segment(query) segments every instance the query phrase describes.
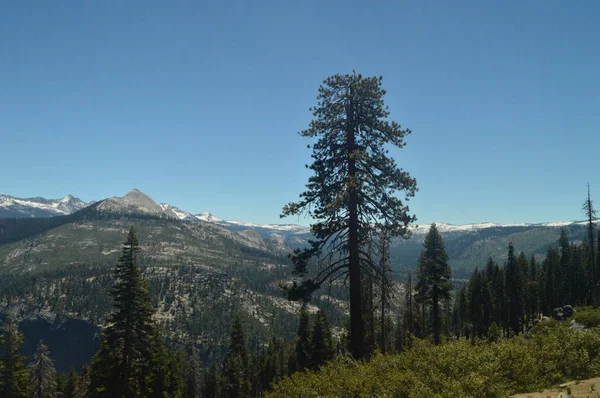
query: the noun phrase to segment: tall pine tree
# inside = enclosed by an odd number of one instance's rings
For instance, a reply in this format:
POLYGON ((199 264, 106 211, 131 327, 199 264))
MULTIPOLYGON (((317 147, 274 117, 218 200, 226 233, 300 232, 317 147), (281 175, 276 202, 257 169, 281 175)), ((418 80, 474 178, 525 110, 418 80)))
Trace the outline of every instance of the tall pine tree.
POLYGON ((300 311, 300 315, 295 352, 296 352, 296 363, 295 370, 302 371, 306 369, 310 366, 311 348, 311 332, 309 315, 305 304, 300 311))
POLYGON ((223 370, 223 398, 246 398, 250 396, 250 389, 251 385, 249 377, 249 358, 246 343, 245 335, 241 318, 238 313, 234 319, 231 331, 229 348, 224 361, 223 370))
POLYGON ((184 398, 200 398, 201 394, 201 360, 197 349, 193 341, 189 341, 185 349, 184 378, 185 376, 185 389, 184 398))
POLYGON ((398 167, 394 159, 387 156, 386 144, 401 148, 405 145, 404 138, 411 130, 401 128, 398 123, 387 121, 388 112, 383 100, 385 93, 381 86, 382 78, 366 78, 359 74, 334 75, 326 79, 319 89, 318 104, 312 111, 315 118, 307 129, 300 133, 303 137, 317 138, 312 147, 313 163, 309 167, 314 173, 307 185, 307 191, 301 194, 299 202, 286 205, 281 216, 295 215, 305 212, 316 221, 311 227, 315 237, 308 248, 295 251, 292 257, 295 275, 307 277, 309 265, 319 265, 319 269, 299 285, 295 284, 289 291, 289 299, 304 298, 324 283, 331 282, 344 275, 349 275, 350 317, 350 352, 357 358, 362 358, 364 354, 363 345, 364 337, 361 291, 361 269, 380 277, 377 265, 366 248, 373 231, 384 225, 389 236, 405 237, 408 233, 407 226, 416 219, 409 215, 409 208, 394 194, 398 191, 404 191, 406 201, 416 193, 416 182, 409 174, 398 167))
POLYGON ((24 358, 20 353, 20 349, 23 342, 23 337, 19 330, 17 324, 12 317, 8 317, 3 326, 4 333, 0 338, 0 397, 5 398, 24 398, 28 396, 28 383, 27 372, 23 364, 24 358))
POLYGON ((316 369, 332 359, 334 354, 333 341, 329 323, 324 311, 320 310, 317 314, 311 337, 311 347, 310 358, 312 367, 316 369))
POLYGON ((514 247, 511 241, 508 248, 508 255, 506 267, 506 287, 509 310, 509 322, 511 328, 515 334, 519 334, 521 330, 521 319, 523 315, 523 286, 521 270, 514 252, 514 247))
POLYGON ((36 354, 33 361, 30 365, 30 380, 31 398, 56 398, 58 395, 56 378, 57 376, 53 361, 50 357, 50 352, 47 346, 41 340, 37 346, 36 354))
POLYGON ((589 302, 595 306, 597 305, 600 298, 600 287, 598 282, 600 276, 596 265, 595 246, 594 242, 595 238, 594 227, 594 222, 596 218, 596 211, 590 195, 590 187, 588 182, 587 198, 583 204, 582 207, 583 212, 588 222, 587 241, 588 249, 587 253, 588 267, 588 272, 591 278, 591 285, 589 302))
POLYGON ((138 260, 140 248, 134 227, 131 227, 126 240, 123 245, 121 254, 114 273, 115 284, 109 293, 113 301, 114 311, 109 317, 107 326, 104 332, 102 347, 93 360, 91 378, 92 397, 129 398, 142 396, 144 391, 148 391, 147 378, 153 358, 154 337, 154 325, 152 318, 154 311, 151 305, 151 298, 145 282, 142 278, 138 260))
POLYGON ((450 297, 449 293, 452 288, 450 282, 451 272, 448 262, 448 256, 445 250, 443 241, 434 222, 424 239, 424 249, 419 257, 417 269, 418 277, 417 290, 421 291, 423 296, 426 300, 431 302, 432 316, 432 327, 434 344, 440 344, 441 340, 441 323, 440 302, 450 297))

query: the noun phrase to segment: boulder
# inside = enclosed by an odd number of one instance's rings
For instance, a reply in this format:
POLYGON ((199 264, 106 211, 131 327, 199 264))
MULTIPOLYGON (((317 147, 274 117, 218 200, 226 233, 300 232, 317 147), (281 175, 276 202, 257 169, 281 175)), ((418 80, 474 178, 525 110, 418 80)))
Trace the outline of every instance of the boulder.
POLYGON ((562 307, 564 318, 570 318, 574 313, 575 312, 572 306, 570 305, 566 305, 562 307))
POLYGON ((563 309, 562 307, 558 307, 553 310, 553 318, 557 320, 563 320, 564 318, 564 314, 563 309))
POLYGON ((585 325, 574 320, 571 320, 569 327, 572 329, 582 330, 585 329, 585 325))

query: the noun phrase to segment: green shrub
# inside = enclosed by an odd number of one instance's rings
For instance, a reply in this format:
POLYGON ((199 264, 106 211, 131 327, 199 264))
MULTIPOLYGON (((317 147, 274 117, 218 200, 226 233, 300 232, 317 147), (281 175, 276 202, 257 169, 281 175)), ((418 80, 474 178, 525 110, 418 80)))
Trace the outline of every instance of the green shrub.
POLYGON ((600 309, 594 309, 589 307, 585 307, 585 308, 578 312, 574 314, 573 319, 578 322, 583 324, 587 327, 595 327, 600 326, 600 309))
POLYGON ((295 374, 278 383, 267 397, 273 398, 286 397, 466 397, 501 397, 523 392, 540 390, 568 380, 600 376, 600 330, 571 330, 565 323, 549 328, 543 328, 532 333, 530 338, 519 336, 508 340, 502 339, 495 343, 484 341, 471 342, 463 339, 438 346, 433 346, 426 342, 417 340, 411 350, 399 355, 377 355, 367 362, 356 362, 347 358, 340 358, 325 366, 318 372, 308 372, 295 374))

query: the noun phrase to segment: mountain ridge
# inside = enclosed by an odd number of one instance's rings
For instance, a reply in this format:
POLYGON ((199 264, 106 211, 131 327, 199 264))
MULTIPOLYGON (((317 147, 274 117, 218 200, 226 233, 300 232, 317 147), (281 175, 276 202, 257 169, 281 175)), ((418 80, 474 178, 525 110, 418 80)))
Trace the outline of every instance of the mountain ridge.
MULTIPOLYGON (((205 221, 233 227, 256 228, 304 233, 310 232, 310 227, 299 224, 264 224, 234 220, 225 220, 210 212, 192 213, 170 204, 164 203, 157 204, 153 199, 138 189, 134 188, 122 197, 112 197, 97 201, 85 202, 69 194, 61 199, 47 199, 42 197, 20 198, 5 194, 0 194, 0 218, 41 217, 50 217, 58 215, 67 215, 95 203, 100 203, 99 209, 108 211, 121 210, 140 211, 144 213, 157 214, 185 221, 205 221), (42 210, 36 212, 36 208, 42 210), (15 208, 16 204, 20 208, 15 208)), ((584 224, 588 221, 570 220, 572 221, 558 221, 535 223, 507 223, 507 224, 488 222, 460 224, 454 224, 442 222, 435 222, 441 232, 470 231, 491 228, 521 227, 563 227, 575 224, 584 224)), ((410 231, 417 234, 426 233, 429 228, 430 224, 416 224, 409 227, 410 231)))

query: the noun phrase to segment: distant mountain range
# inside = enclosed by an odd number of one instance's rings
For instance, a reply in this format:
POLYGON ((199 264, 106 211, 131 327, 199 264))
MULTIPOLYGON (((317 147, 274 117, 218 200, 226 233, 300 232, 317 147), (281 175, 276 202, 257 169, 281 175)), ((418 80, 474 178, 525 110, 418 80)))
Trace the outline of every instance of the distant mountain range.
MULTIPOLYGON (((264 239, 266 243, 285 251, 305 246, 312 235, 309 227, 295 224, 261 224, 230 220, 225 220, 209 212, 194 214, 167 203, 158 204, 143 192, 134 189, 122 197, 115 197, 88 203, 69 195, 61 199, 27 198, 18 198, 7 195, 0 195, 0 218, 26 218, 47 217, 72 214, 88 206, 94 205, 99 211, 127 214, 140 214, 190 222, 206 222, 219 225, 238 232, 252 231, 255 235, 264 239)), ((487 222, 475 224, 455 225, 440 222, 436 225, 444 238, 452 267, 458 272, 468 273, 477 266, 482 266, 489 256, 501 260, 506 257, 506 247, 511 240, 514 244, 517 250, 522 250, 529 255, 533 254, 543 257, 548 247, 555 245, 561 229, 565 230, 570 239, 577 241, 583 239, 586 223, 582 221, 565 221, 565 222, 498 224, 487 222)), ((421 250, 424 236, 429 228, 429 224, 410 227, 413 236, 407 240, 396 240, 392 242, 391 255, 395 266, 401 274, 407 269, 413 268, 421 250)))
POLYGON ((39 197, 31 198, 20 198, 0 194, 0 218, 18 218, 51 217, 71 214, 88 206, 100 202, 99 208, 108 211, 117 210, 131 213, 154 214, 186 221, 204 221, 223 225, 293 232, 309 232, 309 227, 291 224, 263 224, 250 223, 232 220, 228 222, 208 212, 193 214, 177 207, 166 203, 158 204, 147 195, 136 188, 122 197, 113 197, 99 201, 85 202, 78 198, 68 195, 61 199, 47 199, 39 197))

